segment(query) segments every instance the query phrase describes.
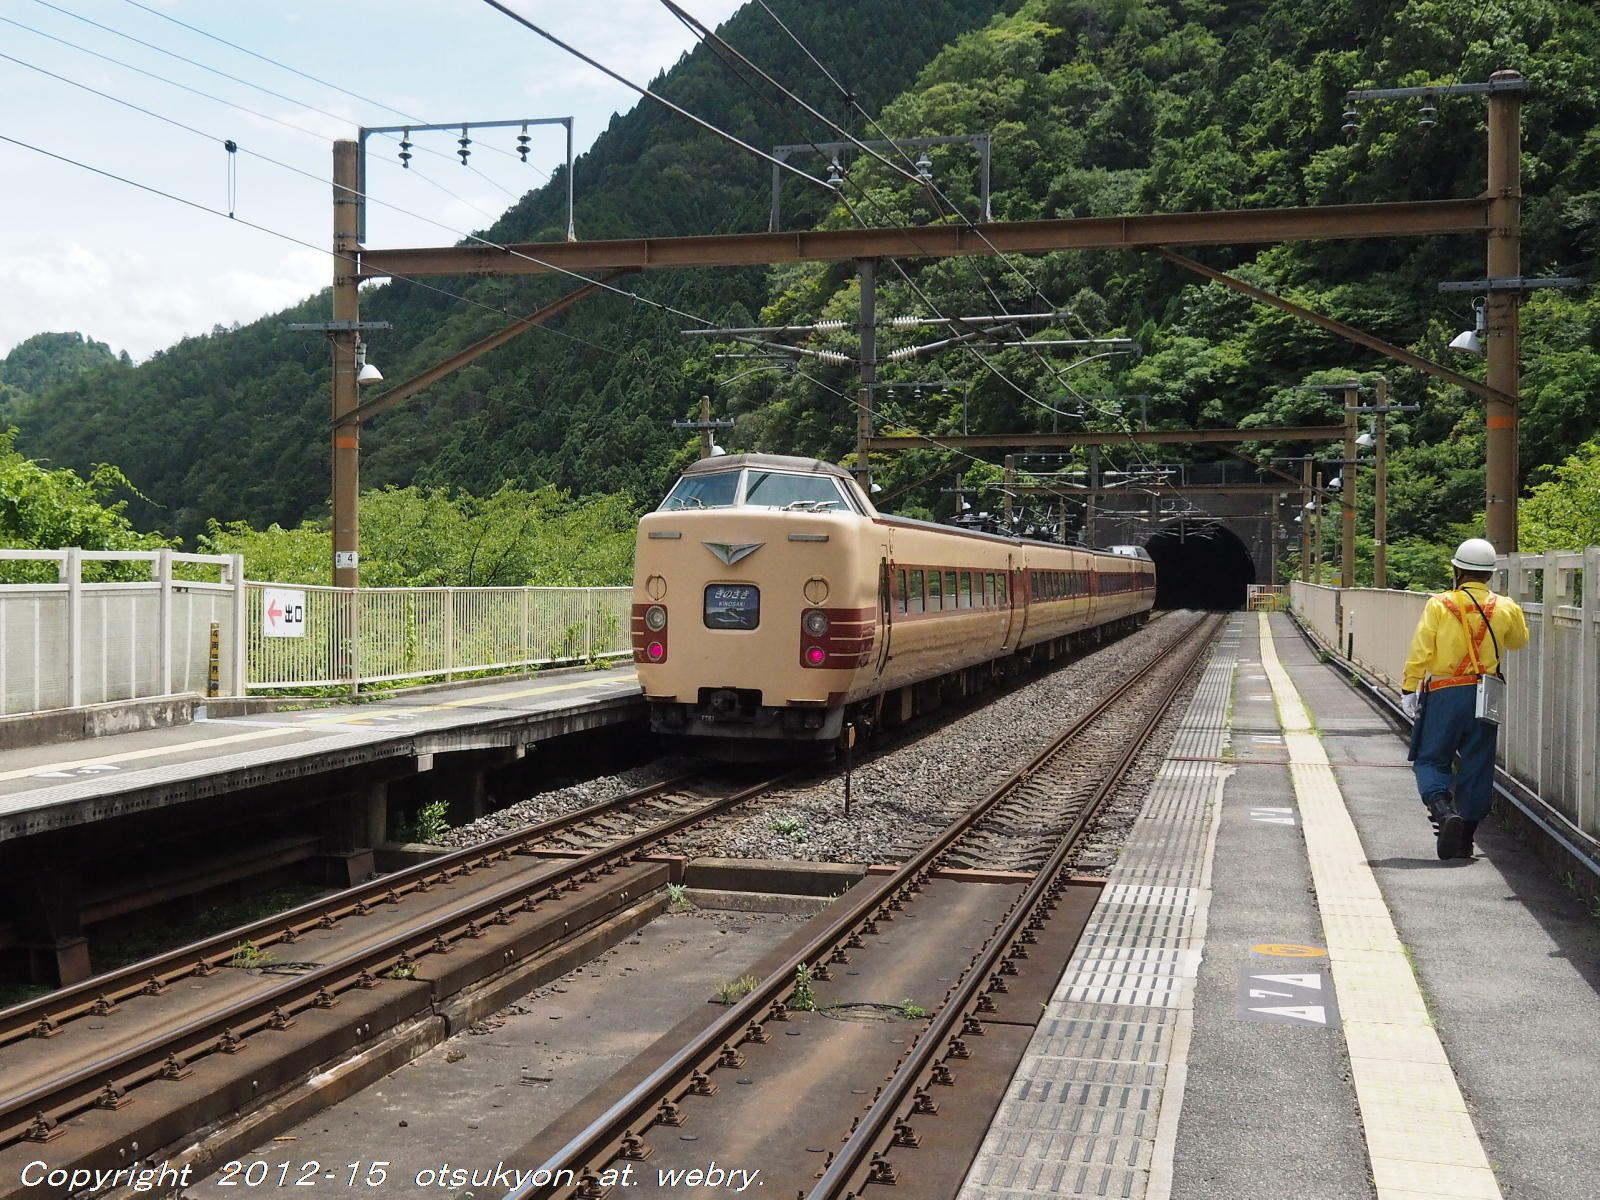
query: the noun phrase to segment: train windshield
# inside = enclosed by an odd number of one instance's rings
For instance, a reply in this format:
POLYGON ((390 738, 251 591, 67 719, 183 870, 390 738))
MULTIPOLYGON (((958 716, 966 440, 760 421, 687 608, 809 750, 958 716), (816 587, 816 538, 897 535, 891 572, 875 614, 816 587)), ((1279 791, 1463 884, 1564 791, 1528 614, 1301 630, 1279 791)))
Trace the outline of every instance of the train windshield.
POLYGON ((819 475, 801 475, 759 470, 749 470, 746 483, 745 503, 754 506, 818 509, 843 508, 843 501, 838 486, 831 477, 819 475))
POLYGON ((704 474, 682 476, 661 505, 662 510, 726 507, 733 506, 736 501, 740 471, 725 471, 704 474))

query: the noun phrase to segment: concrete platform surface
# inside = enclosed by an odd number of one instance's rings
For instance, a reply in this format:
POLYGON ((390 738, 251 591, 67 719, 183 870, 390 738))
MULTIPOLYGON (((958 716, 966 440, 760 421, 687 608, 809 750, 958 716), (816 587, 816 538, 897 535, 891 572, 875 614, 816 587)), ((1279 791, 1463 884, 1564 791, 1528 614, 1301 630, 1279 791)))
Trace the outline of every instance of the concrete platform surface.
POLYGON ((1085 1195, 1197 1200, 1305 1195, 1323 1200, 1461 1197, 1554 1200, 1600 1195, 1600 1160, 1593 1154, 1592 1115, 1600 1103, 1600 1057, 1592 1046, 1600 1020, 1600 922, 1504 829, 1486 822, 1475 861, 1440 862, 1411 778, 1403 739, 1280 615, 1240 614, 1232 619, 1130 840, 961 1193, 963 1199, 1085 1195))
POLYGON ((0 841, 257 786, 395 758, 521 745, 564 733, 642 720, 643 706, 634 670, 628 666, 604 671, 574 671, 521 680, 479 681, 421 695, 294 711, 282 710, 113 735, 73 743, 0 750, 0 841))

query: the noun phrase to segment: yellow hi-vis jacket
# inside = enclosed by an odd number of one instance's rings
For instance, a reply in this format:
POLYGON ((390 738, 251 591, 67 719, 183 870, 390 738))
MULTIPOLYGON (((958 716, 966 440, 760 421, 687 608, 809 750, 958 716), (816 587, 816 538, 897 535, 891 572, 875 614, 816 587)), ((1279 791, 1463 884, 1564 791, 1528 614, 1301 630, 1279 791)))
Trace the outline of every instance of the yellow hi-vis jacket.
POLYGON ((1439 678, 1495 673, 1499 666, 1494 639, 1502 652, 1519 649, 1528 644, 1529 633, 1521 607, 1504 596, 1495 595, 1482 582, 1470 582, 1457 589, 1430 596, 1414 634, 1403 677, 1403 691, 1416 691, 1425 676, 1439 678), (1495 639, 1488 637, 1478 606, 1489 616, 1495 639))

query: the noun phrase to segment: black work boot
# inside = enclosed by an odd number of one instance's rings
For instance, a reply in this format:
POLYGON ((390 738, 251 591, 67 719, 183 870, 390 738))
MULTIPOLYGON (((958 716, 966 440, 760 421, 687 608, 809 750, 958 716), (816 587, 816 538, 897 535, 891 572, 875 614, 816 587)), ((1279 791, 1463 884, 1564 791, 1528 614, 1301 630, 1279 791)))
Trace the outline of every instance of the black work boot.
POLYGON ((1466 833, 1466 823, 1454 809, 1453 805, 1449 805, 1442 812, 1439 820, 1437 840, 1437 857, 1442 860, 1463 857, 1466 833))
POLYGON ((1456 857, 1470 860, 1474 858, 1475 851, 1474 840, 1475 832, 1479 825, 1479 821, 1463 821, 1463 835, 1461 848, 1457 853, 1456 857))
POLYGON ((1442 791, 1430 794, 1422 799, 1435 835, 1439 833, 1442 820, 1446 814, 1453 811, 1453 801, 1450 793, 1442 791))

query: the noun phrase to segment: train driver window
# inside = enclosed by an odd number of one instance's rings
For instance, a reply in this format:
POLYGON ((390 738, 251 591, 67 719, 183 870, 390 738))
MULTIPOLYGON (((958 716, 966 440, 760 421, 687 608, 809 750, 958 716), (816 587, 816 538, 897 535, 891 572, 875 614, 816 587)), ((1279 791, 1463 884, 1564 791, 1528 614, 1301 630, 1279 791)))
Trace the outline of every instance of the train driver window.
POLYGON ((924 609, 924 573, 920 570, 910 570, 909 575, 909 590, 906 597, 907 603, 907 612, 912 613, 922 613, 924 609))
POLYGON ((896 571, 895 584, 895 592, 898 612, 904 614, 908 612, 907 587, 907 572, 903 569, 896 571))
POLYGON ((709 473, 682 476, 663 501, 659 510, 729 507, 735 503, 740 471, 722 471, 709 473))
POLYGON ((960 608, 969 608, 973 607, 972 584, 972 577, 970 572, 962 572, 960 578, 960 608))
POLYGON ((927 576, 927 611, 932 612, 940 611, 942 607, 942 574, 937 571, 928 571, 927 576))
POLYGON ((746 485, 745 503, 749 505, 782 508, 790 507, 842 511, 846 507, 835 479, 825 475, 802 475, 752 469, 748 473, 746 485))
POLYGON ((951 571, 944 574, 944 608, 948 610, 955 609, 957 605, 958 588, 956 572, 951 571))

